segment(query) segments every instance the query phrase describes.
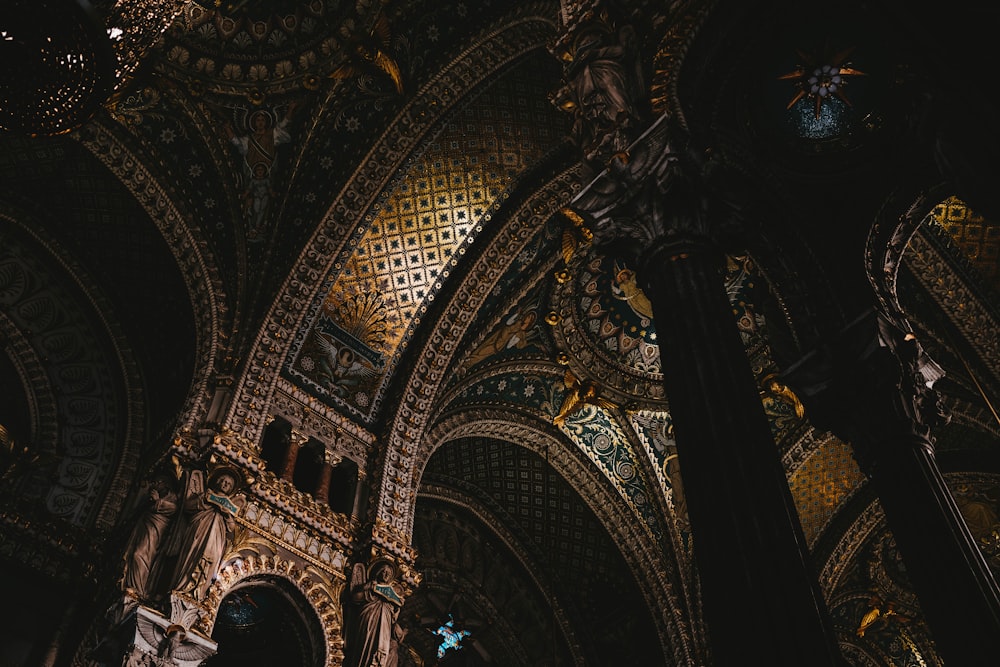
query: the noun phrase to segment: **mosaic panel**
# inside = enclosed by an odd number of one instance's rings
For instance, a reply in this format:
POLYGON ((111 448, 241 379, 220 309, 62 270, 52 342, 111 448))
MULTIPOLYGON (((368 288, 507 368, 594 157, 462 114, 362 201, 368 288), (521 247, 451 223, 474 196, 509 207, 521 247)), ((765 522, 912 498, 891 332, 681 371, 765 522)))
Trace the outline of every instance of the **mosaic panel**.
POLYGON ((675 513, 675 518, 686 524, 687 514, 680 474, 676 443, 673 434, 672 421, 669 412, 648 410, 628 411, 628 419, 644 447, 646 452, 654 466, 660 487, 675 513))
POLYGON ((518 175, 562 137, 563 120, 545 100, 546 83, 526 73, 499 80, 443 127, 385 198, 366 217, 367 226, 344 259, 335 263, 331 287, 314 320, 310 331, 297 343, 289 373, 294 378, 358 416, 369 420, 378 406, 383 384, 425 311, 457 263, 503 203, 518 175), (351 367, 324 373, 321 359, 333 349, 351 359, 351 367), (362 318, 356 317, 359 306, 365 310, 362 318))
POLYGON ((597 406, 587 405, 566 418, 561 429, 602 471, 628 503, 648 533, 658 542, 662 541, 664 533, 649 496, 650 491, 625 434, 619 425, 597 406))
POLYGON ((583 590, 594 581, 603 581, 622 590, 635 585, 628 577, 628 570, 607 533, 577 494, 542 458, 529 451, 508 443, 478 439, 450 444, 438 450, 428 463, 425 474, 441 479, 453 477, 474 485, 506 511, 549 559, 554 575, 575 573, 583 575, 582 579, 562 582, 583 595, 583 590))
POLYGON ((789 484, 807 542, 812 543, 819 537, 823 529, 843 502, 866 480, 854 459, 849 446, 837 440, 833 440, 817 450, 789 477, 789 484))
POLYGON ((952 197, 942 202, 933 209, 931 216, 949 235, 968 260, 981 274, 989 286, 996 290, 1000 290, 1000 224, 987 220, 970 209, 959 199, 952 197))

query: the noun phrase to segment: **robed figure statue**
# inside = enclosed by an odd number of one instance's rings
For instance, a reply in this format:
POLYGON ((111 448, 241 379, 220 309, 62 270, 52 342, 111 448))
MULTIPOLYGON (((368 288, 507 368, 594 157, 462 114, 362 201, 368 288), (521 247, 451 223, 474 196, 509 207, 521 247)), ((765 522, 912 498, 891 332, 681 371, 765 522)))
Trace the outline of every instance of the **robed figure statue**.
POLYGON ((205 489, 203 471, 192 471, 183 505, 183 516, 185 523, 177 541, 177 558, 168 589, 189 595, 198 601, 204 599, 208 588, 217 572, 226 548, 228 536, 235 528, 234 516, 238 509, 230 497, 240 482, 235 470, 220 467, 211 476, 205 489))
POLYGON ((129 595, 142 600, 149 598, 153 592, 153 580, 151 576, 155 560, 158 556, 161 543, 178 508, 178 497, 174 487, 176 480, 172 479, 168 473, 160 471, 154 476, 149 487, 145 501, 134 525, 125 553, 125 564, 122 586, 129 595))
POLYGON ((369 574, 364 563, 358 563, 353 567, 349 583, 350 601, 355 607, 355 620, 346 638, 345 647, 345 667, 395 667, 398 662, 398 644, 404 633, 396 623, 403 601, 393 584, 396 569, 388 561, 378 561, 372 565, 369 574))

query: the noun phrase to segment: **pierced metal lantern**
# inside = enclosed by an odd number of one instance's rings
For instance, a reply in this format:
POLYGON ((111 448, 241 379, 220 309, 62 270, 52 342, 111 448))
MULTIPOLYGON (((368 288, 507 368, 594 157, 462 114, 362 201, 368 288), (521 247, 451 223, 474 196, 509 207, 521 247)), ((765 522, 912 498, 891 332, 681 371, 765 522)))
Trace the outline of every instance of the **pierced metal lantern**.
POLYGON ((5 130, 34 135, 50 135, 70 131, 90 118, 108 96, 114 85, 115 57, 111 41, 94 9, 84 0, 8 0, 0 5, 0 126, 5 130))
POLYGON ((184 0, 94 0, 93 4, 85 0, 3 0, 0 4, 0 129, 30 135, 53 135, 71 131, 90 119, 109 98, 126 85, 147 53, 182 10, 184 0))

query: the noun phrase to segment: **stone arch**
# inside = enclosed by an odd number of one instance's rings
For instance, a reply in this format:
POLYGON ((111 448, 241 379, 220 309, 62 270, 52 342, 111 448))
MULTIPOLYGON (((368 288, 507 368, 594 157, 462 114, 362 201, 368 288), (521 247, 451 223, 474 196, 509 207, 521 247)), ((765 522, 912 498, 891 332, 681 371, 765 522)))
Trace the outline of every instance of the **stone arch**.
POLYGON ((120 401, 118 395, 131 395, 140 384, 133 350, 127 344, 114 308, 92 275, 67 250, 33 231, 32 215, 7 205, 0 208, 0 219, 8 225, 0 236, 0 245, 10 253, 0 253, 0 304, 9 314, 0 314, 0 333, 4 336, 28 403, 32 448, 41 457, 34 471, 24 471, 38 483, 27 495, 46 505, 50 513, 80 527, 110 529, 121 513, 130 480, 135 474, 143 438, 143 405, 137 400, 120 401), (67 282, 80 288, 66 289, 67 282))
POLYGON ((209 256, 209 244, 187 220, 183 207, 171 197, 169 190, 121 138, 102 121, 97 121, 76 138, 109 169, 136 199, 159 230, 174 256, 180 273, 186 285, 196 325, 193 384, 177 425, 186 432, 197 428, 209 407, 209 381, 213 378, 222 347, 221 332, 226 330, 229 319, 225 296, 221 290, 222 283, 209 256))
POLYGON ((332 203, 279 290, 249 355, 246 369, 238 381, 226 420, 228 426, 253 441, 258 440, 265 423, 256 407, 263 396, 269 400, 277 391, 282 364, 272 363, 276 357, 284 359, 290 354, 295 332, 303 329, 313 308, 322 303, 327 285, 324 279, 333 270, 351 241, 362 233, 367 225, 366 216, 386 186, 431 130, 470 92, 495 72, 540 47, 554 34, 556 8, 541 3, 531 11, 525 11, 494 31, 485 34, 426 84, 405 106, 362 162, 363 166, 332 203))
POLYGON ((259 660, 268 658, 281 660, 283 664, 306 666, 328 664, 325 634, 320 620, 312 606, 299 589, 288 580, 277 576, 254 575, 245 578, 232 586, 220 603, 213 630, 213 639, 219 643, 219 652, 207 663, 213 665, 228 665, 239 664, 243 654, 249 651, 259 660), (268 637, 263 644, 246 647, 247 639, 259 641, 261 633, 268 637), (254 627, 252 635, 245 635, 242 626, 254 627), (281 642, 280 647, 273 646, 271 642, 281 642))
MULTIPOLYGON (((702 652, 696 644, 694 627, 698 622, 680 598, 679 572, 664 563, 671 557, 662 553, 663 546, 658 544, 634 521, 622 521, 620 517, 630 512, 624 500, 611 486, 606 479, 576 447, 568 447, 555 427, 537 415, 520 414, 491 406, 474 408, 444 418, 428 431, 414 458, 417 484, 433 452, 443 445, 458 438, 485 437, 506 441, 525 448, 548 460, 552 466, 580 496, 609 534, 637 579, 653 618, 664 654, 674 656, 678 664, 692 664, 702 652)), ((416 499, 416 485, 411 491, 411 496, 416 499)))
POLYGON ((340 600, 345 584, 342 574, 322 570, 315 566, 277 554, 264 544, 246 543, 226 556, 225 563, 206 594, 206 608, 210 611, 201 617, 195 627, 208 637, 212 635, 222 601, 231 593, 256 581, 277 582, 296 591, 300 603, 308 603, 310 612, 314 615, 325 636, 319 639, 323 656, 322 662, 314 663, 329 666, 339 664, 343 658, 343 612, 340 600))

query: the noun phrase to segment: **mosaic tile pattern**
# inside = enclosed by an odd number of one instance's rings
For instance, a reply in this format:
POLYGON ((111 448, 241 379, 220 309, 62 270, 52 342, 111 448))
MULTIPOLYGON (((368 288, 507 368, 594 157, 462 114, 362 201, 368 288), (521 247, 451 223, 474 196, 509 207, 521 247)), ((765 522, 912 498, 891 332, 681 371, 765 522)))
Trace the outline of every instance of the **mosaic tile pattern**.
POLYGON ((1000 225, 987 220, 970 209, 959 199, 952 197, 942 202, 932 210, 931 216, 951 237, 954 242, 970 262, 982 275, 987 283, 995 289, 1000 289, 1000 225))
POLYGON ((865 478, 853 458, 849 446, 837 440, 833 440, 812 454, 789 478, 789 484, 807 541, 811 543, 821 534, 822 530, 840 506, 854 490, 864 482, 865 478))
POLYGON ((438 132, 395 185, 367 216, 366 231, 335 268, 336 274, 322 306, 289 371, 316 392, 366 420, 378 410, 381 389, 427 307, 441 289, 456 264, 507 197, 519 174, 565 136, 565 120, 545 99, 550 82, 530 68, 521 67, 487 88, 438 132))

